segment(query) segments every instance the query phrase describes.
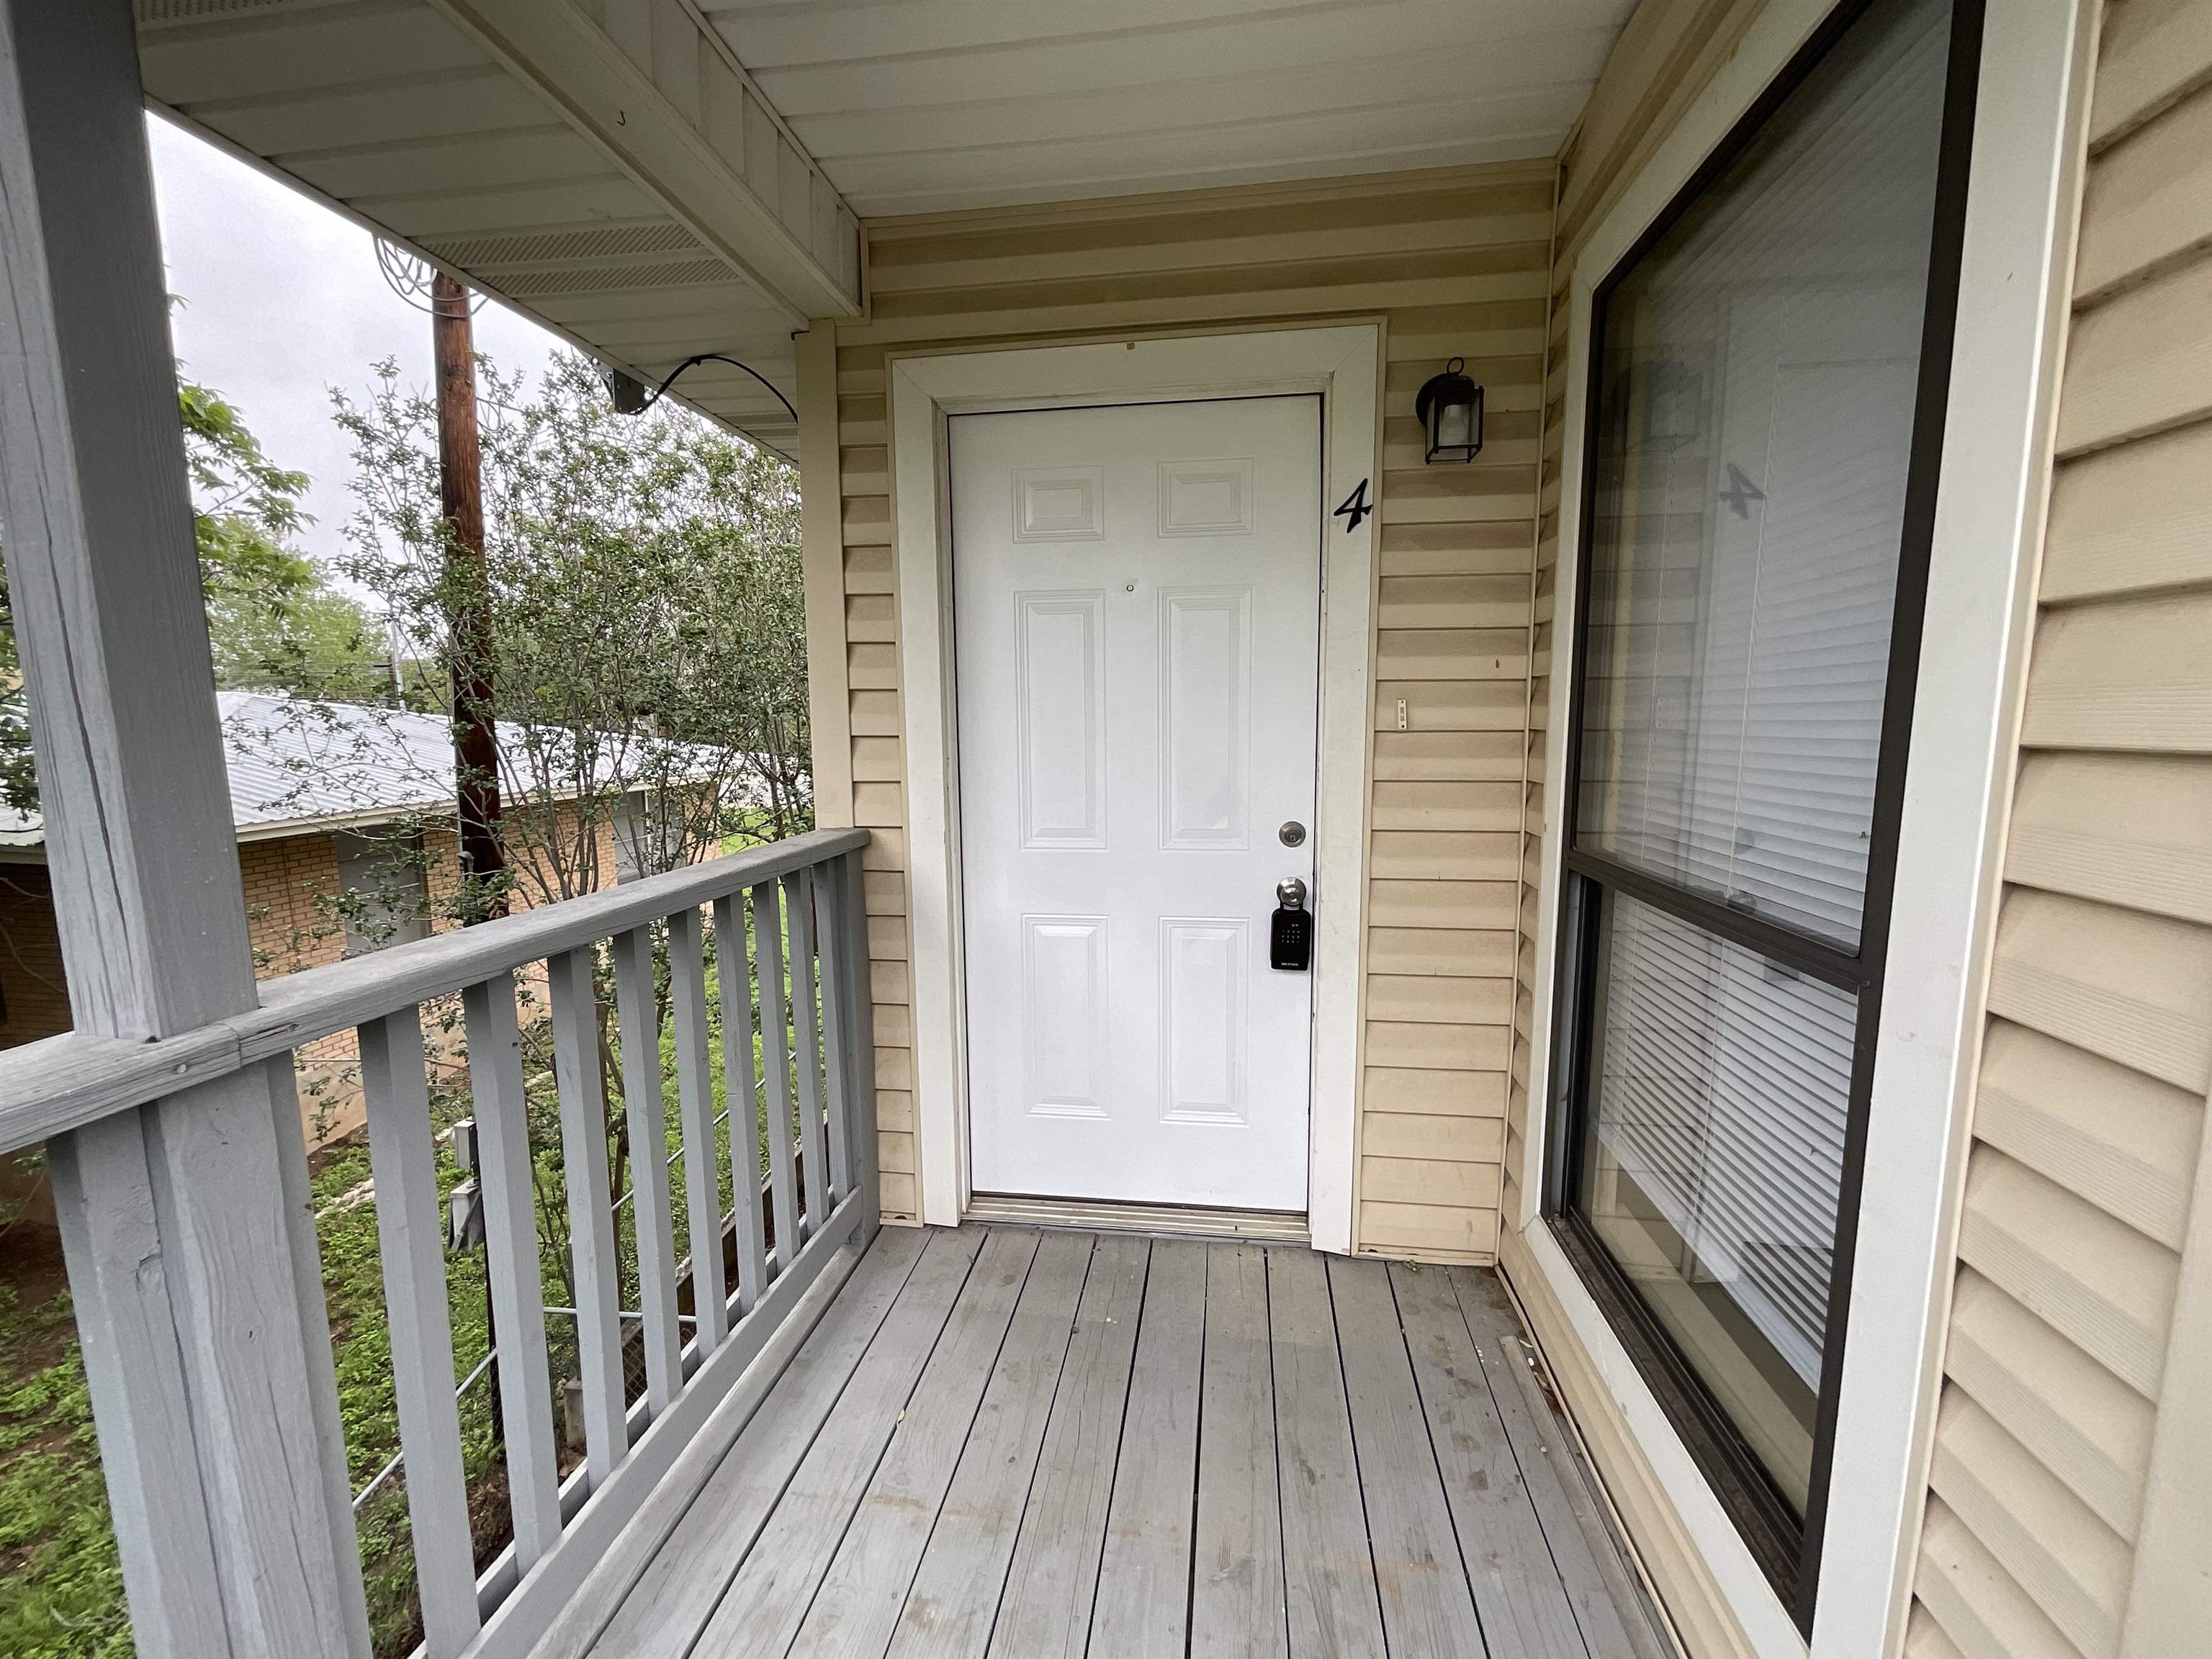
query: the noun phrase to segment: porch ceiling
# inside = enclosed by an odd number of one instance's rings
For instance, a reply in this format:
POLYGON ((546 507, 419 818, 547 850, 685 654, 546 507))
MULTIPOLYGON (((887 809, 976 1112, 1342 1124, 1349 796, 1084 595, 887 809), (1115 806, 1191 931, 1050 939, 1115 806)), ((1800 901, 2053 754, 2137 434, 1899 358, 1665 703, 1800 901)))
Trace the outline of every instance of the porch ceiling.
POLYGON ((1635 0, 1100 0, 1085 7, 1018 0, 698 0, 698 4, 848 201, 866 216, 1529 158, 1555 154, 1587 96, 1635 0))
MULTIPOLYGON (((746 362, 796 401, 792 334, 812 317, 856 313, 860 294, 858 221, 718 39, 680 0, 602 0, 589 7, 538 0, 136 0, 142 78, 149 103, 526 312, 604 359, 655 382, 688 356, 719 351, 746 362)), ((778 400, 739 368, 708 362, 685 374, 678 396, 795 459, 796 427, 778 400)))
MULTIPOLYGON (((863 307, 860 217, 1547 156, 1561 144, 1636 0, 1100 0, 1085 8, 1025 0, 136 0, 143 87, 154 105, 652 383, 698 352, 737 356, 797 401, 792 335, 813 317, 856 315, 863 307)), ((783 404, 738 368, 710 361, 688 372, 677 396, 794 459, 797 430, 783 404)))

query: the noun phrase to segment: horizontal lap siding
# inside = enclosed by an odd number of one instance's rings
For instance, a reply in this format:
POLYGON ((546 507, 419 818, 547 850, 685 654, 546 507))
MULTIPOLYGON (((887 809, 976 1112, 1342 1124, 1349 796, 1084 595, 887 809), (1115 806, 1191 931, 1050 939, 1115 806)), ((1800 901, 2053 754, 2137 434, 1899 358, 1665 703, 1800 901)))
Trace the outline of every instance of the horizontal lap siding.
POLYGON ((1498 1237, 1527 726, 1530 586, 1552 210, 1552 167, 1540 163, 874 222, 869 226, 871 318, 837 327, 836 382, 844 631, 854 817, 880 833, 867 855, 885 1214, 916 1215, 899 665, 886 428, 885 362, 891 352, 1350 318, 1384 319, 1387 359, 1374 667, 1378 690, 1370 799, 1369 967, 1355 1230, 1357 1247, 1372 1253, 1486 1261, 1498 1237), (1454 355, 1486 386, 1486 450, 1473 468, 1426 468, 1412 409, 1414 391, 1454 355))
POLYGON ((2024 709, 1929 1489, 1916 1583, 1915 1630, 1961 1659, 2090 1659, 2195 1651, 2203 1628, 2173 1622, 2176 1589, 2157 1484, 2180 1455, 2202 1462, 2202 1400, 2175 1395, 2177 1297, 2204 1277, 2200 1159, 2212 1062, 2212 9, 2197 0, 2117 0, 2103 21, 2051 498, 2024 709))

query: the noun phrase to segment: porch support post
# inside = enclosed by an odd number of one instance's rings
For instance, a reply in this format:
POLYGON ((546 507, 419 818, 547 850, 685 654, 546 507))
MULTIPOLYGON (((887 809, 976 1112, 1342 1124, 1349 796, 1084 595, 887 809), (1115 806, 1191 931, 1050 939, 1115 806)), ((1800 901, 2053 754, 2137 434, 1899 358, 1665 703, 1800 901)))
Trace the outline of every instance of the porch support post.
POLYGON ((835 319, 817 319, 793 340, 799 406, 803 567, 815 822, 821 828, 846 828, 856 823, 848 655, 848 644, 842 520, 841 437, 836 381, 835 319))
MULTIPOLYGON (((130 0, 0 0, 0 483, 4 485, 6 565, 33 723, 55 903, 77 1030, 132 1040, 169 1036, 253 1006, 255 994, 198 577, 130 0)), ((149 1658, 367 1656, 368 1638, 301 1138, 289 1066, 281 1059, 194 1088, 49 1142, 56 1195, 138 1652, 149 1658)))
POLYGON ((865 854, 859 849, 841 856, 835 885, 838 900, 833 924, 842 931, 839 951, 842 982, 837 989, 846 1006, 840 1034, 848 1048, 844 1073, 848 1098, 835 1108, 847 1113, 853 1165, 853 1183, 861 1207, 859 1240, 866 1244, 879 1230, 881 1215, 877 1103, 874 1066, 873 994, 865 899, 865 854))

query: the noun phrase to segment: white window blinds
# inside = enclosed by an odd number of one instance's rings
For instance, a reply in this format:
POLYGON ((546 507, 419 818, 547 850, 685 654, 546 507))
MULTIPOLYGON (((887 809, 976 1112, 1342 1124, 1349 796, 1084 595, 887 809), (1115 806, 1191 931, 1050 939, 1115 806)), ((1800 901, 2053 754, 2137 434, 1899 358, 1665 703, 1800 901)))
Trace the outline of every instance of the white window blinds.
POLYGON ((1850 947, 1859 934, 1925 296, 1945 40, 1939 18, 1829 92, 1807 124, 1772 147, 1724 210, 1680 228, 1607 296, 1597 557, 1590 576, 1578 827, 1579 842, 1808 933, 1850 947))

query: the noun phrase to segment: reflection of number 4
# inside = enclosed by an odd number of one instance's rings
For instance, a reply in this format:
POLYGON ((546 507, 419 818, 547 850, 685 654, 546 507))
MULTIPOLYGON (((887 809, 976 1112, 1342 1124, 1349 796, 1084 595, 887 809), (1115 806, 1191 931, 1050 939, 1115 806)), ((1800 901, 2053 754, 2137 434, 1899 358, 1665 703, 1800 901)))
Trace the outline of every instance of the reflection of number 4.
POLYGON ((1350 534, 1356 531, 1365 517, 1371 515, 1375 509, 1368 501, 1369 480, 1363 478, 1353 493, 1333 512, 1332 516, 1346 517, 1346 533, 1350 534))
POLYGON ((1720 500, 1726 503, 1740 519, 1748 519, 1750 502, 1765 501, 1768 498, 1742 471, 1736 464, 1730 462, 1727 464, 1728 486, 1720 492, 1720 500))

